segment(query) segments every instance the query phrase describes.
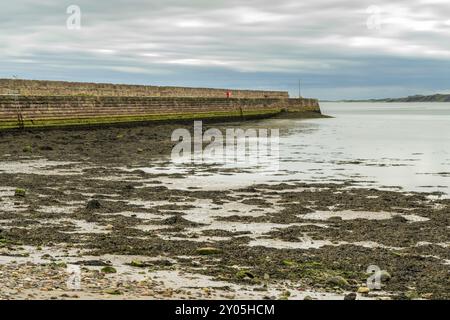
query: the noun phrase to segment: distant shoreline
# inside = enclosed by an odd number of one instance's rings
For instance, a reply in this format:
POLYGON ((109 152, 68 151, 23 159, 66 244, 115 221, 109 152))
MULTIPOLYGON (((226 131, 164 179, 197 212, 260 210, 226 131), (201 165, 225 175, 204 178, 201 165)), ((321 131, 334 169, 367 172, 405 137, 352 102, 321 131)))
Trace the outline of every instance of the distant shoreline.
POLYGON ((418 95, 410 96, 402 98, 394 98, 372 99, 350 100, 339 100, 335 101, 325 100, 320 100, 320 102, 450 102, 450 94, 436 94, 434 95, 418 95))

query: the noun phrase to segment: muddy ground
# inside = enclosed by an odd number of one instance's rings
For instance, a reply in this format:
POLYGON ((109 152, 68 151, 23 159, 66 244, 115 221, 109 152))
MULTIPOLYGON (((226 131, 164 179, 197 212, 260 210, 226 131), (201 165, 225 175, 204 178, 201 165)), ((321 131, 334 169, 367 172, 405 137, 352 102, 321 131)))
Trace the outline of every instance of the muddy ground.
MULTIPOLYGON (((345 297, 361 299, 450 299, 450 268, 449 233, 450 200, 439 194, 414 193, 358 188, 350 180, 343 184, 288 182, 280 184, 255 185, 239 189, 209 190, 206 185, 195 188, 178 188, 176 182, 188 179, 192 172, 180 174, 162 170, 158 173, 147 173, 138 168, 156 165, 164 167, 174 144, 170 139, 172 131, 181 125, 163 124, 124 128, 109 128, 0 133, 0 299, 161 299, 174 298, 239 299, 341 299, 345 297), (368 266, 377 266, 381 271, 381 288, 367 288, 368 266), (73 271, 82 273, 80 286, 74 288, 67 282, 73 271), (169 179, 174 182, 170 187, 165 183, 169 179)), ((206 174, 219 169, 212 167, 197 168, 206 174)))

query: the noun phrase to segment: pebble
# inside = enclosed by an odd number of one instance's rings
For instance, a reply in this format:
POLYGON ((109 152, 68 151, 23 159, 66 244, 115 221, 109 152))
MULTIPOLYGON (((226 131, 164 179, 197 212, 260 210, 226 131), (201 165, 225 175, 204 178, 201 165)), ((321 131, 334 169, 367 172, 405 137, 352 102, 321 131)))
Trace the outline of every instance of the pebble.
POLYGON ((367 287, 359 287, 357 291, 358 293, 363 294, 368 294, 370 291, 371 290, 367 287))

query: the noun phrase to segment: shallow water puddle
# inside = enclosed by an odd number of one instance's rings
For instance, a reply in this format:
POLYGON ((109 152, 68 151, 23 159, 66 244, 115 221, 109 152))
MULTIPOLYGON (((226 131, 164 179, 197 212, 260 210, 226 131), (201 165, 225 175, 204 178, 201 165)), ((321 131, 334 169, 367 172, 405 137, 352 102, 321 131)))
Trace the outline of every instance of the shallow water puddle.
POLYGON ((372 241, 354 242, 353 243, 349 242, 341 241, 337 242, 328 240, 314 240, 307 237, 299 238, 299 241, 297 242, 284 241, 276 239, 259 238, 255 240, 250 241, 249 245, 254 247, 261 246, 278 249, 302 249, 306 250, 311 249, 319 249, 325 246, 333 246, 335 247, 345 245, 353 245, 362 247, 367 248, 381 248, 393 250, 402 250, 405 248, 386 246, 372 241))
POLYGON ((263 216, 268 213, 276 212, 279 207, 275 206, 263 208, 257 205, 251 205, 238 202, 226 202, 220 205, 214 204, 212 200, 206 199, 196 199, 195 201, 187 204, 195 206, 195 208, 188 209, 183 211, 184 215, 183 218, 196 223, 212 223, 216 220, 215 217, 245 216, 250 217, 258 217, 263 216))
POLYGON ((86 167, 76 167, 80 164, 79 162, 57 161, 52 161, 45 159, 40 158, 38 159, 15 161, 4 161, 0 162, 0 172, 3 172, 11 174, 25 174, 48 175, 81 175, 83 170, 86 167), (60 167, 63 166, 71 166, 68 169, 64 168, 54 168, 56 167, 60 167))
POLYGON ((345 210, 341 211, 318 211, 302 215, 298 215, 298 217, 308 220, 327 220, 333 218, 340 218, 343 220, 353 220, 357 219, 374 220, 386 220, 394 218, 396 216, 400 216, 411 222, 420 222, 429 221, 430 219, 416 215, 410 214, 405 215, 405 214, 381 211, 377 212, 362 211, 345 210))

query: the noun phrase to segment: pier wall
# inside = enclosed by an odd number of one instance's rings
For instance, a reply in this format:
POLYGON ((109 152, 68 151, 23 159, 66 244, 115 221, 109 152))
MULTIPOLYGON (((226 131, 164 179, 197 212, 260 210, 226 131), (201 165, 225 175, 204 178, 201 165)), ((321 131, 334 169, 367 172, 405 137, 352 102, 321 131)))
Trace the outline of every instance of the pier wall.
MULTIPOLYGON (((109 95, 81 95, 77 94, 67 95, 54 94, 53 91, 36 87, 30 91, 18 90, 0 94, 0 129, 11 128, 21 128, 105 124, 124 122, 142 122, 164 120, 207 119, 212 118, 234 118, 245 119, 253 117, 268 117, 283 112, 320 112, 319 102, 314 99, 289 99, 287 93, 272 91, 267 92, 260 97, 237 98, 234 94, 231 98, 207 96, 209 94, 215 94, 217 89, 194 89, 205 95, 196 97, 182 96, 175 97, 167 96, 138 96, 144 93, 146 86, 139 86, 138 90, 125 94, 118 89, 109 95), (42 94, 36 95, 27 94, 38 91, 42 94), (53 94, 43 94, 45 92, 53 94)), ((241 91, 250 96, 259 94, 259 91, 241 91)), ((188 92, 190 88, 179 88, 180 92, 188 92)), ((97 89, 100 93, 103 88, 97 89)), ((34 85, 35 81, 28 83, 34 85)))
POLYGON ((288 92, 280 91, 266 91, 250 90, 199 88, 159 86, 134 85, 116 84, 91 83, 52 81, 8 79, 0 79, 0 95, 13 94, 32 96, 91 96, 136 97, 197 97, 224 98, 229 90, 234 98, 289 98, 288 92))

